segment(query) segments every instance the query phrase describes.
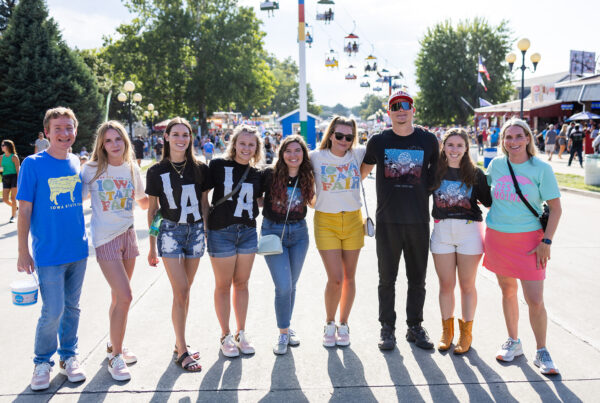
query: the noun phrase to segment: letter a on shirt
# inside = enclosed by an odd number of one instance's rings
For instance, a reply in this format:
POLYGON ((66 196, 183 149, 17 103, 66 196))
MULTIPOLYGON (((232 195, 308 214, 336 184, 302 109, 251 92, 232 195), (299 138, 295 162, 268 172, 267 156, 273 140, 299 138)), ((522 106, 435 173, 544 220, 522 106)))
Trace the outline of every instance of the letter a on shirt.
MULTIPOLYGON (((224 195, 231 193, 233 186, 233 167, 224 167, 225 176, 224 185, 224 195)), ((232 200, 232 199, 231 195, 228 200, 232 200)))
POLYGON ((181 204, 181 213, 179 221, 182 224, 187 222, 187 214, 193 214, 195 221, 201 220, 198 203, 199 204, 196 196, 195 185, 191 184, 186 185, 182 185, 181 204))
POLYGON ((253 219, 253 184, 249 183, 243 183, 240 192, 238 196, 236 209, 233 215, 237 217, 242 217, 242 213, 244 210, 248 212, 249 219, 253 219))
POLYGON ((160 175, 163 183, 163 189, 168 201, 170 210, 171 209, 177 209, 173 194, 173 190, 171 184, 170 177, 170 173, 165 173, 160 175))

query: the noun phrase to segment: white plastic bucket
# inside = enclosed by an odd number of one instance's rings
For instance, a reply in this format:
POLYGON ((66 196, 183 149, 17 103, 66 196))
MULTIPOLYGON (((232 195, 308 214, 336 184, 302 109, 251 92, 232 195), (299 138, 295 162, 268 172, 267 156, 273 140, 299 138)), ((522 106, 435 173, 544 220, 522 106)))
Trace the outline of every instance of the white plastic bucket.
POLYGON ((472 144, 471 147, 469 149, 469 153, 470 157, 474 164, 477 164, 479 156, 479 152, 476 144, 474 147, 472 144))
POLYGON ((589 154, 585 156, 585 162, 584 167, 585 169, 584 174, 584 183, 587 185, 600 186, 600 155, 594 154, 589 154))
POLYGON ((11 283, 10 285, 12 293, 12 301, 14 305, 21 306, 25 306, 32 305, 36 303, 38 298, 38 286, 36 281, 33 278, 25 280, 18 280, 11 283))
POLYGON ((495 147, 490 147, 488 148, 484 148, 483 157, 484 155, 484 167, 487 168, 492 159, 496 157, 497 155, 497 148, 495 147))

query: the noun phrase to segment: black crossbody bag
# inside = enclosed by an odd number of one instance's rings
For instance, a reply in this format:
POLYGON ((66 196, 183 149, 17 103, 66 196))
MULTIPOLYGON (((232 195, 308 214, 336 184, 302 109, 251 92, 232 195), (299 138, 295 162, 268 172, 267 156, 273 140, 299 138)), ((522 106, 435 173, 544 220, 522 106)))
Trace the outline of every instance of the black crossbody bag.
POLYGON ((540 215, 538 215, 537 211, 530 205, 523 195, 518 184, 517 180, 512 167, 507 157, 507 162, 511 175, 513 183, 515 187, 517 193, 525 205, 539 220, 543 230, 545 231, 547 226, 549 215, 549 207, 547 203, 543 202, 543 213, 540 215))
POLYGON ((239 191, 243 183, 247 177, 250 169, 250 165, 249 164, 244 173, 237 184, 230 193, 227 194, 217 201, 210 206, 208 215, 209 217, 217 206, 223 203, 234 194, 239 191))

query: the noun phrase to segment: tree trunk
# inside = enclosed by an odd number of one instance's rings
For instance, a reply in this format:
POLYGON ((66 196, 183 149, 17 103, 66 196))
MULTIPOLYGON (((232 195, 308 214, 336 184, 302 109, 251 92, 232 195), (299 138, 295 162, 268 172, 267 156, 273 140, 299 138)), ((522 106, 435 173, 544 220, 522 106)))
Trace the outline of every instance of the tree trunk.
POLYGON ((203 99, 199 103, 199 122, 201 129, 202 136, 207 135, 208 135, 207 113, 206 106, 206 105, 203 99))

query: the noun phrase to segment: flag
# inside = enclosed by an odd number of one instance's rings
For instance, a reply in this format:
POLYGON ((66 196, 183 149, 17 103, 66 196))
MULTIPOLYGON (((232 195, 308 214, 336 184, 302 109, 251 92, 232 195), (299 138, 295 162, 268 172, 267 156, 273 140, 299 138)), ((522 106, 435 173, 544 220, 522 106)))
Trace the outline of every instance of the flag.
POLYGON ((481 75, 481 73, 478 73, 478 83, 480 83, 483 87, 486 92, 487 90, 487 88, 481 75))
POLYGON ((492 104, 488 101, 480 97, 479 96, 479 101, 480 107, 492 106, 492 104))
POLYGON ((484 64, 480 55, 478 55, 478 72, 480 73, 484 73, 488 81, 490 80, 490 76, 484 64))

